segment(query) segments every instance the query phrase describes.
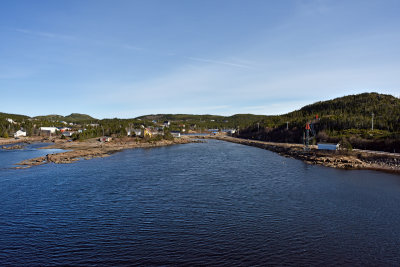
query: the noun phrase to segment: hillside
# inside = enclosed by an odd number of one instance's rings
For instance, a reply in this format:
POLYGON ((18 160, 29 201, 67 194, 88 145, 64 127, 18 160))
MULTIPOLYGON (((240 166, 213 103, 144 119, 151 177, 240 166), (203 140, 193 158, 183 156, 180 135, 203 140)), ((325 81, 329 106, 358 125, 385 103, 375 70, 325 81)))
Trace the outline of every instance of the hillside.
POLYGON ((4 113, 0 112, 0 119, 4 119, 9 118, 11 119, 20 121, 25 120, 31 118, 28 116, 16 114, 14 114, 4 113))
POLYGON ((312 122, 316 133, 313 142, 341 142, 349 147, 369 149, 384 150, 393 152, 395 150, 400 151, 400 99, 393 96, 375 93, 363 93, 365 94, 351 95, 342 97, 327 101, 323 101, 308 105, 298 110, 279 116, 268 116, 260 122, 260 129, 257 125, 253 125, 241 130, 240 137, 254 139, 281 142, 301 143, 303 141, 304 127, 307 122, 312 122), (374 129, 372 132, 372 114, 374 114, 374 129), (318 115, 318 119, 314 118, 318 115))
MULTIPOLYGON (((88 123, 95 122, 101 124, 106 134, 125 134, 125 129, 134 127, 147 126, 157 126, 167 120, 171 122, 170 130, 187 130, 202 131, 212 128, 227 129, 232 128, 239 129, 239 137, 269 141, 299 143, 303 142, 304 127, 307 122, 312 122, 315 130, 314 142, 324 141, 329 142, 341 142, 349 146, 389 151, 394 150, 400 151, 400 99, 390 95, 374 93, 365 93, 361 94, 345 96, 330 100, 317 102, 306 106, 300 109, 286 114, 269 116, 265 115, 239 114, 230 116, 178 114, 157 114, 142 116, 135 119, 108 119, 98 120, 86 114, 73 113, 67 116, 51 115, 34 117, 35 121, 30 121, 28 116, 4 113, 0 113, 0 128, 0 135, 11 134, 16 130, 22 127, 32 133, 37 132, 37 126, 62 126, 61 121, 80 123, 88 123), (4 118, 11 118, 22 124, 10 124, 4 118), (372 115, 374 119, 372 132, 372 115)), ((99 130, 93 130, 92 136, 100 134, 99 130)))
POLYGON ((365 94, 351 95, 342 97, 331 100, 315 103, 304 107, 297 111, 290 112, 282 117, 296 119, 307 118, 311 118, 318 114, 321 120, 330 121, 336 121, 335 126, 338 130, 348 128, 369 129, 371 126, 372 112, 374 115, 374 124, 376 129, 379 129, 391 131, 400 131, 400 99, 393 96, 375 93, 363 93, 365 94))
POLYGON ((41 120, 54 121, 58 121, 73 122, 77 123, 85 121, 97 121, 97 119, 85 114, 73 113, 67 116, 58 115, 54 114, 52 115, 38 116, 34 117, 34 119, 41 120))
POLYGON ((174 124, 197 125, 198 128, 202 128, 206 129, 211 128, 229 128, 246 127, 251 125, 268 117, 264 115, 242 114, 238 114, 230 116, 210 115, 209 114, 203 115, 181 114, 158 114, 154 115, 147 115, 139 117, 137 119, 146 120, 154 120, 158 122, 170 121, 174 124))

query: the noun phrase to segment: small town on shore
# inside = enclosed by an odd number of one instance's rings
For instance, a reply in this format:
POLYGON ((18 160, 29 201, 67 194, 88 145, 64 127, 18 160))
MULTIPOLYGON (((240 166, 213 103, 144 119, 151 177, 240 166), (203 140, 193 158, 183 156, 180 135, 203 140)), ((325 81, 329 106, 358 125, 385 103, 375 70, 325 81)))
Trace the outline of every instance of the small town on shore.
POLYGON ((20 168, 49 163, 70 163, 78 160, 106 156, 128 148, 151 147, 197 142, 206 139, 215 139, 253 146, 273 151, 285 156, 302 160, 307 163, 346 169, 370 169, 394 172, 400 172, 400 154, 395 152, 400 150, 399 115, 400 100, 392 96, 373 93, 366 93, 313 104, 296 111, 278 116, 269 116, 246 114, 239 114, 231 116, 170 114, 147 115, 131 119, 107 119, 99 120, 84 114, 73 113, 68 116, 53 115, 32 117, 4 113, 0 113, 0 148, 4 150, 23 149, 24 143, 39 142, 49 142, 48 148, 60 148, 68 151, 19 162, 20 168), (391 118, 382 115, 391 113, 391 118), (387 102, 392 103, 388 107, 387 102))

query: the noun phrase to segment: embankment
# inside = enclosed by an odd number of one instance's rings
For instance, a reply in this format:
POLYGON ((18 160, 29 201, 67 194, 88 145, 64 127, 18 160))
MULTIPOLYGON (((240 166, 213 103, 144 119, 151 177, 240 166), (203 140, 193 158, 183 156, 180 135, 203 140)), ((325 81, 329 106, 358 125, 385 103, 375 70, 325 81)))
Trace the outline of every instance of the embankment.
POLYGON ((246 145, 257 147, 275 152, 283 156, 298 159, 310 164, 316 164, 334 168, 349 169, 365 169, 382 171, 396 173, 400 174, 400 154, 387 153, 383 152, 357 150, 351 151, 335 151, 317 150, 317 146, 310 146, 310 150, 306 151, 302 144, 292 144, 267 142, 237 138, 225 136, 208 136, 204 138, 216 139, 246 145))

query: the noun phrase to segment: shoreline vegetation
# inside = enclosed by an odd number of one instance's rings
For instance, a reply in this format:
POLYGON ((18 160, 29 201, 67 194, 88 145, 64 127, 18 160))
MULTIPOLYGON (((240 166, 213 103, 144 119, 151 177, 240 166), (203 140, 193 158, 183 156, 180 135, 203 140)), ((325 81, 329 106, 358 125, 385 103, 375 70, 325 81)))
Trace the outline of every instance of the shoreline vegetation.
MULTIPOLYGON (((15 169, 21 169, 44 164, 51 163, 61 164, 72 163, 84 159, 90 159, 110 156, 112 154, 126 149, 141 148, 148 148, 166 146, 177 144, 184 144, 196 142, 202 142, 198 139, 213 139, 257 147, 275 152, 283 156, 301 160, 305 163, 335 168, 352 170, 372 170, 388 172, 400 174, 400 154, 361 150, 355 149, 351 151, 344 150, 334 151, 317 150, 316 146, 311 145, 309 151, 305 151, 303 145, 297 144, 269 142, 237 138, 224 135, 218 135, 198 136, 195 135, 191 136, 185 136, 171 140, 144 141, 134 138, 117 138, 109 142, 100 142, 94 138, 82 141, 69 142, 63 139, 55 138, 51 140, 36 137, 17 140, 0 138, 0 145, 8 145, 24 143, 54 142, 48 146, 42 147, 39 149, 62 149, 67 151, 30 159, 17 163, 15 169)), ((15 149, 19 149, 22 145, 17 145, 15 149)))

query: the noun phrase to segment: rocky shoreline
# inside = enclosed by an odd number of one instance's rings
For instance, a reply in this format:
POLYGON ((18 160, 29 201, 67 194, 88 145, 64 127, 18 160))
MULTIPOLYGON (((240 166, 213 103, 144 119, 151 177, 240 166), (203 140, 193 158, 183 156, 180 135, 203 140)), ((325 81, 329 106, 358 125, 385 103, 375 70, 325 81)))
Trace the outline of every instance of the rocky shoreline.
POLYGON ((195 140, 187 138, 176 138, 173 140, 166 140, 147 142, 143 142, 130 138, 122 138, 120 139, 116 139, 110 142, 104 143, 97 141, 97 139, 91 139, 84 141, 69 142, 65 140, 57 139, 53 140, 55 144, 40 148, 43 149, 61 149, 68 150, 65 152, 57 153, 26 160, 16 164, 19 165, 16 169, 28 168, 34 166, 50 163, 63 164, 72 163, 84 159, 90 159, 110 156, 112 154, 126 149, 141 148, 148 148, 166 146, 177 144, 183 144, 195 142, 195 140))
POLYGON ((364 169, 382 171, 400 174, 400 155, 398 154, 359 150, 347 151, 335 151, 317 150, 317 146, 310 146, 310 151, 305 151, 302 144, 297 144, 277 143, 243 139, 225 136, 207 136, 206 138, 221 140, 246 145, 257 147, 275 152, 283 156, 298 159, 310 164, 316 164, 334 168, 347 169, 355 169, 359 170, 364 169))

